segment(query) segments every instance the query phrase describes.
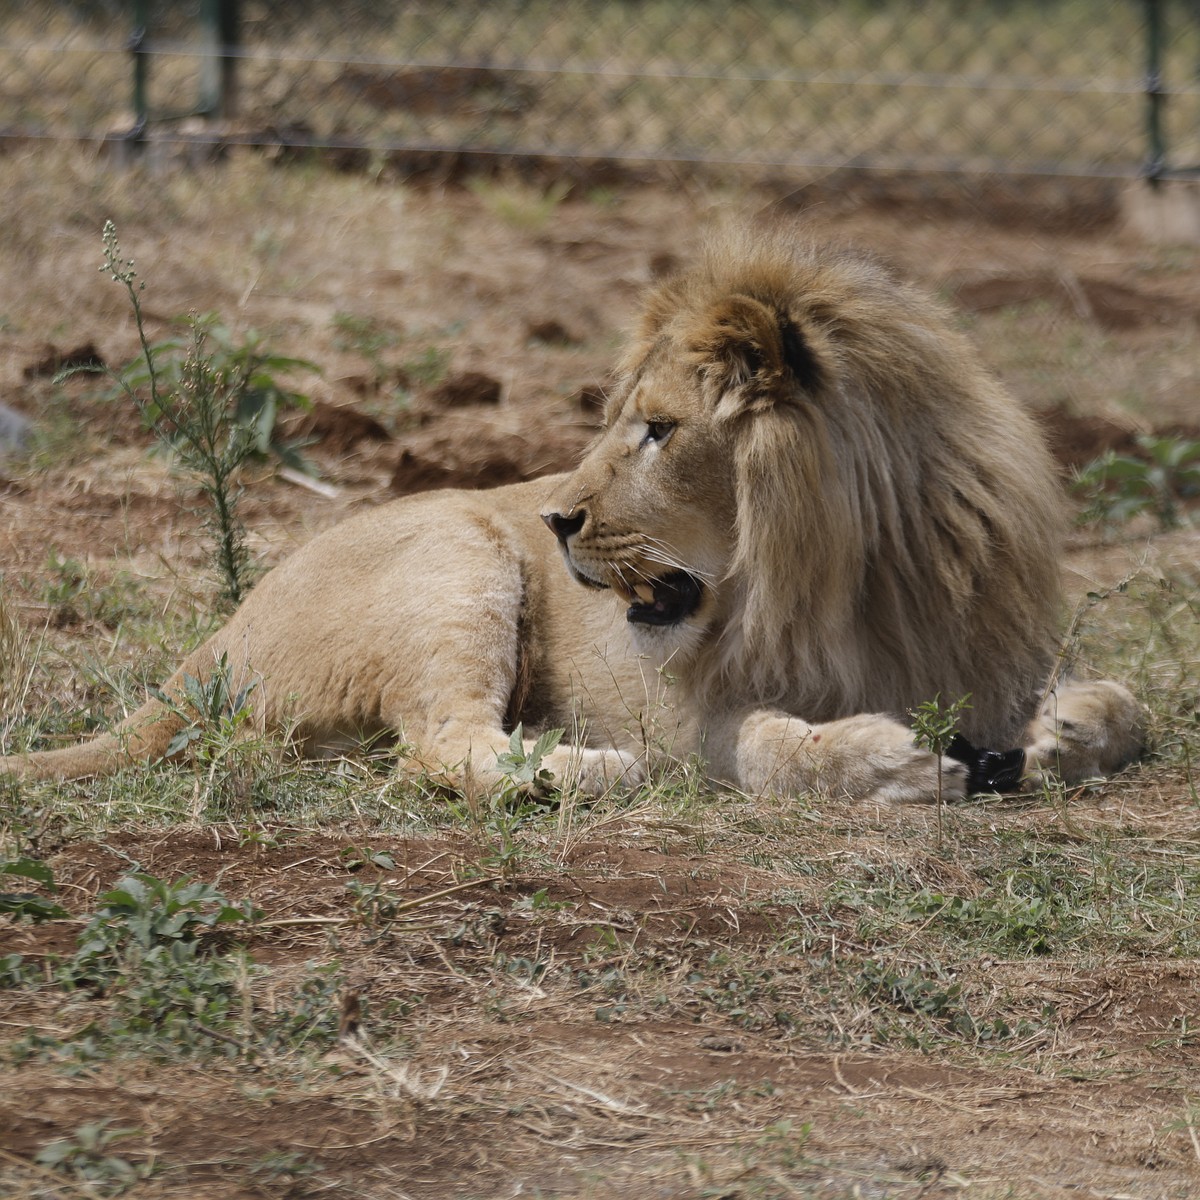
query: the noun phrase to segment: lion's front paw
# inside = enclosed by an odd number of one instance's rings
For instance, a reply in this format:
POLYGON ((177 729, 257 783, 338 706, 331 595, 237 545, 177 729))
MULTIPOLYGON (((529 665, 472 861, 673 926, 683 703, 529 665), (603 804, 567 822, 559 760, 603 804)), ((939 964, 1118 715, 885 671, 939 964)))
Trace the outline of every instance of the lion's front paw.
POLYGON ((873 754, 866 754, 849 767, 856 775, 854 793, 870 800, 889 803, 920 803, 936 801, 940 793, 942 801, 961 801, 967 794, 969 772, 965 765, 952 759, 937 756, 915 744, 912 730, 898 722, 885 718, 851 718, 853 722, 864 721, 863 728, 853 730, 852 738, 855 742, 861 737, 875 748, 873 754))
POLYGON ((948 802, 960 801, 967 796, 968 770, 964 764, 944 757, 940 759, 940 781, 939 776, 939 758, 930 752, 914 746, 907 753, 895 756, 877 772, 873 787, 867 792, 865 798, 885 803, 925 803, 935 801, 940 794, 942 800, 948 802))
MULTIPOLYGON (((538 778, 515 776, 510 768, 500 764, 501 752, 491 751, 490 755, 465 756, 460 766, 452 770, 428 771, 430 777, 471 797, 479 799, 496 796, 516 785, 521 790, 540 795, 548 790, 571 791, 590 799, 628 792, 644 783, 647 777, 645 761, 642 757, 616 749, 591 749, 573 745, 557 746, 538 761, 538 778)), ((535 743, 526 741, 525 753, 531 753, 535 743)))
POLYGON ((960 800, 966 795, 968 775, 965 765, 943 757, 940 767, 938 757, 916 745, 912 729, 885 715, 865 714, 814 726, 782 714, 758 713, 743 722, 738 751, 740 785, 747 791, 795 794, 806 791, 892 803, 931 802, 940 794, 945 801, 960 800))
POLYGON ((580 749, 573 746, 558 749, 546 759, 545 765, 552 773, 559 789, 573 788, 582 796, 593 799, 628 792, 644 783, 646 779, 645 763, 642 758, 617 749, 580 749))

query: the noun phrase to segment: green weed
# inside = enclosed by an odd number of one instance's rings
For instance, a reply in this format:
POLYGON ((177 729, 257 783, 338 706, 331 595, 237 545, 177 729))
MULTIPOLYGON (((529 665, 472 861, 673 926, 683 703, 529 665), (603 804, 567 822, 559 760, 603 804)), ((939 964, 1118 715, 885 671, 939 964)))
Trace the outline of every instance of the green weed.
POLYGON ((940 694, 911 712, 916 743, 927 749, 937 757, 936 795, 937 815, 937 846, 941 846, 943 842, 943 766, 942 757, 957 733, 960 715, 964 709, 969 707, 969 695, 961 697, 947 705, 942 705, 940 694))
POLYGON ((76 952, 55 964, 47 977, 12 954, 0 961, 0 982, 9 987, 58 987, 69 993, 105 998, 102 1015, 63 1040, 33 1034, 10 1045, 13 1061, 52 1058, 68 1064, 90 1064, 123 1052, 165 1059, 219 1054, 240 1058, 258 1058, 274 1050, 292 1052, 309 1042, 325 1045, 338 1035, 338 998, 342 985, 340 965, 333 961, 310 970, 297 990, 280 994, 269 1009, 255 1005, 250 990, 260 971, 244 954, 216 955, 220 930, 249 927, 263 916, 248 901, 232 902, 211 884, 185 878, 170 883, 143 872, 132 872, 98 898, 98 907, 77 939, 76 952))
MULTIPOLYGON (((279 439, 278 417, 288 410, 304 410, 312 407, 308 396, 285 387, 279 377, 290 374, 319 372, 320 368, 310 361, 270 352, 261 333, 249 329, 238 337, 224 325, 216 312, 187 317, 188 338, 161 341, 145 348, 142 357, 127 365, 119 375, 120 391, 126 395, 150 388, 150 398, 138 407, 148 429, 163 438, 177 453, 195 450, 195 436, 208 437, 202 424, 214 419, 200 412, 194 425, 189 393, 201 386, 213 388, 216 419, 228 424, 227 432, 218 430, 218 436, 246 442, 235 448, 242 461, 266 459, 271 456, 296 469, 307 469, 294 444, 279 439), (193 358, 201 359, 201 370, 189 364, 193 358)), ((199 465, 212 470, 203 458, 199 465)))
POLYGON ((246 462, 273 452, 292 466, 303 466, 293 450, 275 438, 276 417, 284 407, 308 407, 308 399, 281 386, 277 378, 280 373, 318 370, 313 363, 269 353, 256 333, 247 333, 239 344, 213 315, 190 318, 190 338, 151 345, 146 335, 140 297, 145 282, 136 285, 133 259, 123 260, 112 221, 104 226, 104 265, 100 268, 125 289, 133 310, 140 346, 140 358, 115 377, 120 392, 133 403, 143 420, 197 480, 210 504, 209 530, 213 538, 224 600, 237 605, 250 587, 250 567, 243 526, 237 514, 238 472, 246 462))
POLYGON ((208 678, 200 679, 185 673, 179 691, 170 694, 154 688, 150 693, 183 723, 164 751, 167 760, 186 755, 204 780, 208 799, 225 800, 248 796, 253 787, 264 749, 263 740, 253 736, 253 709, 249 700, 258 683, 253 679, 235 681, 227 655, 222 652, 208 678))
POLYGON ((873 959, 866 959, 858 971, 858 990, 866 997, 886 1004, 902 1012, 946 1020, 957 1030, 964 1033, 973 1031, 973 1024, 962 1000, 962 985, 947 978, 944 969, 935 963, 913 966, 903 971, 892 965, 873 959))
MULTIPOLYGON (((59 903, 34 893, 24 892, 14 893, 0 892, 0 913, 29 919, 36 922, 66 918, 70 915, 59 903)), ((57 892, 52 870, 42 861, 27 857, 10 858, 0 857, 0 884, 8 881, 4 878, 29 880, 52 894, 57 892)))
POLYGON ((513 912, 527 912, 531 914, 543 913, 547 914, 573 907, 569 901, 556 901, 550 898, 548 888, 544 887, 528 895, 519 897, 513 903, 513 912))
MULTIPOLYGON (((293 1053, 307 1045, 320 1047, 329 1045, 337 1039, 340 1023, 339 999, 345 982, 340 962, 335 960, 321 964, 309 964, 308 977, 293 993, 280 995, 273 1010, 256 1012, 252 1018, 251 1032, 260 1040, 261 1047, 293 1053)), ((364 1004, 360 1017, 365 1022, 368 1012, 364 1004)))
POLYGON ((133 1128, 110 1128, 111 1121, 107 1119, 80 1125, 71 1136, 50 1142, 38 1152, 34 1161, 41 1166, 77 1181, 86 1189, 86 1194, 118 1196, 149 1177, 153 1169, 151 1163, 134 1163, 112 1152, 113 1144, 143 1132, 133 1128))
POLYGON ((200 935, 225 925, 252 923, 262 915, 248 901, 232 904, 214 886, 184 877, 170 884, 147 873, 135 872, 126 876, 99 898, 99 907, 79 937, 77 951, 65 968, 68 980, 104 988, 109 976, 136 974, 159 962, 177 967, 196 959, 200 948, 200 935))
POLYGON ((1080 522, 1119 525, 1143 513, 1152 515, 1164 531, 1176 528, 1186 520, 1185 502, 1200 497, 1200 442, 1174 437, 1143 435, 1136 439, 1143 456, 1121 455, 1112 450, 1082 468, 1072 487, 1087 503, 1079 518, 1080 522))
POLYGON ((211 1051, 213 1046, 237 1041, 220 1031, 240 1021, 246 1012, 245 993, 249 970, 243 960, 207 956, 204 952, 217 928, 253 923, 261 914, 247 902, 232 903, 211 885, 185 878, 170 883, 143 872, 132 872, 99 898, 97 908, 77 939, 75 953, 42 971, 17 960, 4 963, 4 983, 10 987, 48 986, 108 999, 102 1019, 87 1023, 65 1041, 34 1034, 11 1045, 13 1059, 53 1057, 84 1064, 126 1049, 158 1057, 211 1051))
POLYGON ((765 1151, 769 1160, 788 1170, 799 1168, 805 1161, 803 1152, 812 1132, 812 1122, 806 1122, 798 1124, 789 1117, 765 1125, 754 1144, 754 1152, 747 1151, 746 1160, 748 1166, 757 1161, 765 1151))
POLYGON ((265 1152, 257 1159, 247 1164, 247 1171, 251 1176, 265 1184, 288 1184, 295 1185, 320 1173, 320 1165, 310 1157, 298 1151, 280 1150, 270 1150, 265 1152))
POLYGON ((511 735, 508 750, 497 754, 497 764, 502 775, 501 783, 480 802, 463 802, 451 800, 448 805, 449 811, 464 822, 475 826, 481 842, 480 867, 507 880, 514 876, 528 853, 523 834, 543 820, 557 804, 546 799, 555 786, 553 774, 542 765, 544 759, 562 740, 564 729, 545 730, 527 752, 524 747, 523 728, 519 723, 511 735))
POLYGON ((248 699, 257 685, 254 679, 235 687, 227 654, 223 651, 207 679, 200 680, 185 672, 182 682, 182 694, 177 697, 155 690, 154 696, 185 723, 168 745, 165 756, 170 759, 187 751, 201 764, 209 766, 226 757, 253 715, 248 699))
POLYGON ((331 321, 336 332, 334 342, 338 349, 356 353, 369 363, 373 385, 379 388, 395 373, 383 355, 394 348, 402 341, 402 335, 374 317, 338 311, 334 315, 331 321))
POLYGON ((374 849, 369 846, 347 846, 340 851, 339 857, 346 870, 356 871, 368 866, 387 871, 395 871, 396 865, 393 856, 387 851, 374 849))
POLYGON ((404 902, 381 883, 365 883, 355 880, 345 886, 350 899, 352 912, 357 923, 366 931, 368 943, 388 935, 391 926, 400 916, 404 909, 404 902))
POLYGON ((480 176, 468 179, 468 186, 488 211, 514 229, 534 233, 539 232, 545 228, 571 191, 571 185, 564 181, 556 181, 543 190, 535 185, 516 179, 498 180, 480 176))
POLYGON ((429 346, 417 354, 406 359, 402 365, 402 370, 410 381, 425 386, 432 386, 442 381, 446 376, 451 359, 451 351, 440 347, 429 346))
POLYGON ((119 575, 108 581, 103 581, 85 564, 74 558, 62 557, 53 545, 48 551, 46 568, 49 578, 42 586, 41 598, 49 610, 50 623, 57 627, 72 625, 84 620, 97 621, 110 626, 118 626, 126 616, 136 612, 135 590, 129 578, 119 575))
MULTIPOLYGON (((370 373, 370 386, 377 391, 384 391, 390 384, 392 391, 390 409, 377 414, 386 421, 407 408, 413 387, 433 387, 446 377, 452 358, 452 350, 436 345, 428 345, 421 349, 408 348, 402 358, 396 351, 405 341, 406 335, 388 326, 373 316, 339 312, 331 319, 335 330, 335 344, 339 349, 356 353, 367 362, 370 373)), ((458 329, 446 329, 443 334, 454 334, 458 329)))

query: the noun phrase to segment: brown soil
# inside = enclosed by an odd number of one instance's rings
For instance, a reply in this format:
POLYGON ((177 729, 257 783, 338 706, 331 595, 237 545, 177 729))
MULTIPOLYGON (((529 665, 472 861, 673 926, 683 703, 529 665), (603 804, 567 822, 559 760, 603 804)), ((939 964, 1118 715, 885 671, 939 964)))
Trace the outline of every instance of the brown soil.
MULTIPOLYGON (((305 1195, 301 1181, 267 1171, 272 1155, 295 1155, 319 1165, 309 1182, 340 1196, 614 1195, 723 1196, 850 1196, 849 1181, 870 1179, 879 1196, 1074 1195, 1185 1197, 1200 1178, 1187 1136, 1176 1130, 1195 1076, 1194 1050, 1182 1035, 1200 1002, 1200 965, 1124 961, 1082 970, 1064 962, 983 962, 970 972, 1061 1011, 1057 1031, 1019 1061, 962 1062, 889 1046, 820 1050, 779 1024, 733 1022, 710 1003, 706 963, 725 956, 765 963, 774 1005, 787 1008, 807 988, 810 960, 780 956, 777 936, 788 914, 756 871, 668 844, 655 852, 629 847, 633 824, 598 842, 580 843, 560 871, 513 877, 501 890, 485 878, 422 906, 416 926, 360 927, 347 909, 347 883, 380 883, 406 903, 452 888, 479 855, 469 838, 375 838, 371 850, 391 853, 396 871, 352 867, 362 850, 346 838, 295 835, 285 846, 247 850, 219 829, 131 832, 71 844, 54 858, 59 880, 77 899, 98 892, 135 861, 153 875, 220 879, 226 895, 251 898, 272 916, 244 945, 282 987, 311 971, 334 939, 347 972, 339 999, 345 1037, 304 1066, 304 1087, 289 1084, 287 1059, 220 1060, 197 1070, 131 1061, 115 1073, 100 1067, 73 1077, 34 1063, 0 1069, 4 1151, 11 1161, 29 1161, 45 1143, 99 1117, 133 1132, 118 1150, 137 1162, 148 1152, 169 1162, 170 1172, 139 1187, 138 1195, 305 1195), (692 986, 664 983, 664 1003, 617 1002, 601 986, 605 974, 633 956, 670 976, 691 972, 692 986), (382 1065, 358 1021, 389 1008, 400 1011, 412 1052, 382 1065), (538 890, 565 914, 540 917, 518 903, 538 890), (551 968, 532 982, 504 965, 549 960, 551 968), (621 947, 598 957, 595 948, 605 930, 620 931, 621 947), (770 1189, 785 1170, 790 1191, 770 1189)), ((61 1036, 95 1014, 96 1003, 15 1001, 4 1006, 6 1024, 61 1036)), ((33 958, 70 952, 72 930, 50 924, 9 930, 4 948, 33 958)))
MULTIPOLYGON (((415 909, 420 918, 383 937, 352 919, 346 882, 381 881, 402 900, 426 898, 479 870, 479 847, 462 831, 439 838, 287 832, 279 846, 243 846, 230 828, 122 829, 66 840, 51 860, 76 912, 135 863, 167 879, 190 873, 270 912, 246 947, 284 986, 335 954, 350 971, 340 1000, 348 1037, 301 1064, 229 1054, 196 1067, 130 1060, 69 1072, 38 1062, 0 1065, 0 1178, 16 1197, 93 1194, 32 1163, 42 1146, 100 1118, 136 1131, 112 1150, 169 1167, 134 1187, 133 1196, 578 1197, 1135 1197, 1139 1200, 1200 1195, 1200 1147, 1195 1140, 1200 969, 1195 961, 980 961, 963 968, 975 985, 1057 1007, 1058 1023, 1038 1042, 987 1059, 857 1042, 836 1051, 782 1023, 735 1021, 705 993, 711 962, 760 958, 784 1007, 791 988, 813 1005, 810 961, 778 948, 790 901, 742 855, 700 853, 663 821, 650 827, 631 820, 600 831, 543 871, 527 863, 502 886, 487 878, 415 909), (601 981, 626 955, 659 974, 667 1000, 618 1005, 601 981), (382 1061, 357 1026, 359 1010, 393 1013, 412 1053, 382 1061), (396 871, 348 868, 346 853, 366 839, 395 858, 396 871), (544 918, 514 902, 541 892, 561 909, 544 918), (534 981, 503 965, 550 958, 553 967, 534 981)), ((172 611, 212 599, 196 506, 132 417, 91 380, 50 381, 69 362, 127 363, 136 347, 124 298, 98 271, 101 222, 112 213, 147 285, 144 301, 155 338, 178 312, 219 310, 231 324, 269 331, 273 348, 318 362, 317 406, 293 425, 322 474, 319 493, 264 468, 246 478, 244 510, 255 554, 268 565, 354 509, 422 488, 500 483, 566 467, 594 433, 614 352, 641 288, 666 265, 686 260, 705 226, 778 208, 775 196, 688 183, 570 198, 546 217, 504 215, 483 190, 421 189, 234 159, 222 172, 151 179, 30 151, 9 158, 1 188, 0 384, 4 401, 40 426, 44 446, 32 465, 0 462, 0 558, 22 627, 46 638, 50 674, 32 692, 69 709, 104 691, 80 662, 136 663, 144 652, 122 640, 120 621, 78 604, 75 619, 47 629, 53 554, 85 564, 94 585, 131 573, 142 594, 172 611), (333 318, 349 311, 395 331, 379 365, 338 339, 333 318), (414 363, 430 345, 449 355, 446 381, 415 384, 414 363)), ((1194 248, 1147 249, 1111 226, 989 218, 986 209, 822 202, 817 190, 805 228, 875 249, 958 304, 990 364, 1043 413, 1056 455, 1070 468, 1155 429, 1196 429, 1200 407, 1200 256, 1194 248)), ((1067 565, 1073 592, 1112 582, 1147 554, 1195 564, 1194 539, 1104 545, 1083 538, 1067 565)), ((80 1032, 100 1001, 0 991, 0 1020, 9 1034, 80 1032)), ((77 926, 0 924, 0 951, 37 959, 70 950, 77 926)), ((1136 821, 1183 821, 1194 807, 1181 780, 1156 783, 1159 810, 1136 821)), ((884 813, 853 835, 876 847, 928 814, 884 813)), ((402 102, 415 81, 362 75, 341 83, 402 102)), ((1006 814, 1014 831, 1057 814, 1006 814)), ((819 838, 815 827, 793 831, 801 855, 819 838)))

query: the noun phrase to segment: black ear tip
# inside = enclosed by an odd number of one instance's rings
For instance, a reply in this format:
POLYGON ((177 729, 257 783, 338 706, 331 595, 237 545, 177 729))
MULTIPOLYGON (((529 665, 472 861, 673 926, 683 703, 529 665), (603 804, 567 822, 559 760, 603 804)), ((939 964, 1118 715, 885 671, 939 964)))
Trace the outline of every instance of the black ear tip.
POLYGON ((819 389, 823 380, 823 370, 806 339, 799 328, 789 316, 783 314, 780 318, 780 330, 784 362, 804 390, 813 392, 819 389))

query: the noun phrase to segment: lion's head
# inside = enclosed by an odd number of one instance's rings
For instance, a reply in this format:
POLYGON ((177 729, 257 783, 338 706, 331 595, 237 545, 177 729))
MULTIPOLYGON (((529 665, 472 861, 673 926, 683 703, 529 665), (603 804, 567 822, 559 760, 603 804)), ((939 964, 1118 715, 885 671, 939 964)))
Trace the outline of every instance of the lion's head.
POLYGON ((703 700, 777 705, 819 721, 862 711, 903 711, 935 695, 973 695, 967 735, 997 745, 1014 739, 1050 671, 1057 609, 1061 502, 1052 466, 1033 421, 986 372, 936 304, 862 255, 746 233, 715 242, 699 267, 653 288, 606 408, 606 430, 572 475, 555 491, 544 514, 577 581, 619 595, 639 644, 661 661, 669 657, 703 700))

